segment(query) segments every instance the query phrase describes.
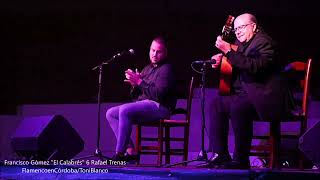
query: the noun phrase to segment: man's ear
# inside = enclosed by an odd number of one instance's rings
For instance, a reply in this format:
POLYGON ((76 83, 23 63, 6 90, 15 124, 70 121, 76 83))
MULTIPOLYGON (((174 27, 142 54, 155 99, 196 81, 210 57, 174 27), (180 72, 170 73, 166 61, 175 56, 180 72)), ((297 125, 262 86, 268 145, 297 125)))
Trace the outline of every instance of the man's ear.
POLYGON ((255 23, 253 23, 253 32, 257 32, 257 24, 255 23))

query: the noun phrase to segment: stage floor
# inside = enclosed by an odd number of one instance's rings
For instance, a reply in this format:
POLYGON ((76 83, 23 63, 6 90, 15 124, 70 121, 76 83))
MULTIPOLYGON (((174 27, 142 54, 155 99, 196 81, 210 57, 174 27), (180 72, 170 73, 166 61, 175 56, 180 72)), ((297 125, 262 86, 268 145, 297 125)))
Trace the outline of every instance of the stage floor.
POLYGON ((320 179, 320 172, 317 170, 303 170, 285 169, 279 170, 261 169, 239 170, 208 169, 204 168, 196 168, 191 166, 183 167, 166 168, 146 167, 135 167, 97 166, 41 166, 43 167, 35 166, 12 166, 4 165, 0 167, 0 179, 74 179, 141 179, 164 180, 164 179, 171 180, 176 180, 186 179, 191 180, 198 179, 225 179, 229 180, 236 179, 247 179, 270 180, 281 179, 285 180, 290 179, 320 179))

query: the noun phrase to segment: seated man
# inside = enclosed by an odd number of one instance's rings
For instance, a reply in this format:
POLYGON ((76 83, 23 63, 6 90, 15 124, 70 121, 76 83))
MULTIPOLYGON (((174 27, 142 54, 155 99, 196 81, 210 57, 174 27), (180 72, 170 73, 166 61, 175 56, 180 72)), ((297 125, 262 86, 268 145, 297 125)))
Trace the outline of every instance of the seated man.
POLYGON ((211 149, 214 154, 205 166, 210 167, 245 169, 250 168, 249 155, 253 131, 253 120, 259 118, 263 120, 276 121, 280 121, 284 116, 289 103, 288 98, 288 91, 285 79, 280 78, 280 67, 276 57, 276 49, 270 36, 263 32, 259 26, 255 17, 251 14, 245 13, 237 17, 234 22, 234 31, 237 39, 235 43, 238 47, 236 50, 231 48, 231 45, 218 36, 215 45, 224 54, 218 54, 211 57, 217 62, 212 68, 219 68, 222 56, 226 56, 233 69, 233 73, 234 80, 231 86, 232 90, 231 94, 227 96, 219 96, 213 100, 211 104, 210 121, 210 143, 211 149), (235 141, 235 147, 232 159, 228 150, 228 141, 229 119, 230 119, 234 133, 235 141))
POLYGON ((172 65, 169 64, 167 58, 167 49, 165 39, 158 37, 152 41, 149 53, 150 63, 140 73, 136 70, 134 71, 129 69, 124 72, 126 77, 125 81, 131 84, 133 89, 132 89, 131 93, 137 96, 137 101, 110 108, 106 113, 106 117, 117 139, 116 149, 116 153, 113 158, 115 160, 136 160, 140 156, 135 155, 133 142, 130 137, 132 129, 132 125, 144 122, 153 122, 160 121, 160 119, 167 118, 170 116, 170 111, 174 109, 177 101, 175 94, 175 77, 172 65))

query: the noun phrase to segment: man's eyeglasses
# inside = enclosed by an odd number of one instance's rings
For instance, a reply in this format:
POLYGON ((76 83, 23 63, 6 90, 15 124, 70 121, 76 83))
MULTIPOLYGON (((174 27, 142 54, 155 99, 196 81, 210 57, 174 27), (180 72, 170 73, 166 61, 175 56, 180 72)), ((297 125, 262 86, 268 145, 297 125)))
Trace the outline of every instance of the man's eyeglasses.
POLYGON ((244 30, 248 25, 254 24, 255 23, 251 23, 243 25, 242 25, 238 27, 233 29, 232 31, 235 32, 244 30))

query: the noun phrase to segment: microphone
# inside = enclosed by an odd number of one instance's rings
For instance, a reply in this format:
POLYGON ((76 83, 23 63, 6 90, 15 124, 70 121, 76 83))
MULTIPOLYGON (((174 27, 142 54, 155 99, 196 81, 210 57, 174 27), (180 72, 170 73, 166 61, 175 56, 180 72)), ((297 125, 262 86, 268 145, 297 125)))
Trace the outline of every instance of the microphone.
POLYGON ((127 50, 129 51, 122 51, 122 52, 117 54, 112 57, 115 58, 116 58, 127 54, 132 55, 134 54, 134 50, 132 49, 127 50))
POLYGON ((191 63, 196 64, 216 64, 216 60, 212 59, 213 60, 200 60, 194 61, 191 63))

